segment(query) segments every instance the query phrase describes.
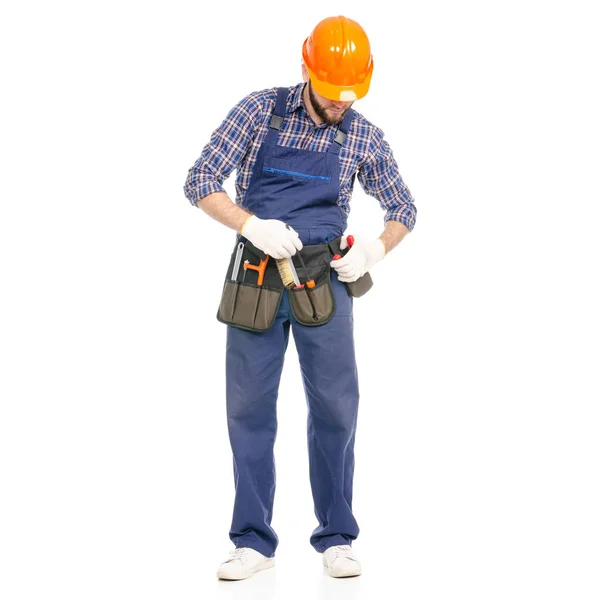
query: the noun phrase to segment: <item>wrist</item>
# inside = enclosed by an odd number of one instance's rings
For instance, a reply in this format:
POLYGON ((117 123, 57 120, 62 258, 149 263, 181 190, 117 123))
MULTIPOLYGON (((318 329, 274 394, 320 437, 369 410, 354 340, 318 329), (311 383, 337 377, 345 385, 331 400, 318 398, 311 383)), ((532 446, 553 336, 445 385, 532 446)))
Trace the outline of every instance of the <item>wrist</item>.
POLYGON ((383 259, 387 253, 387 250, 384 242, 382 238, 380 237, 376 240, 380 243, 381 253, 379 256, 379 260, 383 260, 383 259))
POLYGON ((247 235, 246 235, 251 228, 252 226, 252 221, 257 219, 259 218, 254 215, 248 215, 246 219, 244 221, 240 229, 239 228, 239 233, 244 236, 247 237, 247 235))

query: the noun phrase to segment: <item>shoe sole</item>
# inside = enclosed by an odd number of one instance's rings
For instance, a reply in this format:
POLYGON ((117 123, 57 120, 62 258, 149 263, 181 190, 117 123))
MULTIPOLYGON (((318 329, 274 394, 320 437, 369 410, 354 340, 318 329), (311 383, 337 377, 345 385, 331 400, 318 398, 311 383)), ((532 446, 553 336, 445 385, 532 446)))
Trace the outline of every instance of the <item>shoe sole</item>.
POLYGON ((250 577, 254 574, 259 571, 268 569, 274 567, 274 558, 270 558, 260 563, 252 570, 237 574, 229 574, 222 571, 218 571, 217 576, 219 579, 226 580, 242 580, 250 577))

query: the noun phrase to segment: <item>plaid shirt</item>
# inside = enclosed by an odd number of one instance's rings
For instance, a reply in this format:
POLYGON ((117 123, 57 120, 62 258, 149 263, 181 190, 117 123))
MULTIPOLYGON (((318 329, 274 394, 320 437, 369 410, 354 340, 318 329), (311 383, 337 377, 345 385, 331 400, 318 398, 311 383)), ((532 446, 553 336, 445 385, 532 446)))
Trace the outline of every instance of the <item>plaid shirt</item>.
MULTIPOLYGON (((223 122, 213 133, 208 144, 204 148, 200 157, 189 171, 184 188, 185 195, 194 206, 198 200, 214 192, 223 192, 222 182, 236 169, 236 202, 243 207, 255 162, 260 148, 267 135, 269 122, 275 106, 277 89, 269 89, 250 94, 236 105, 229 113, 223 122)), ((340 171, 340 187, 338 205, 349 215, 355 173, 366 194, 375 197, 386 212, 385 221, 392 220, 402 222, 411 231, 415 224, 416 212, 412 197, 399 172, 397 164, 382 131, 354 110, 354 117, 346 140, 339 153, 340 171)), ((290 88, 286 106, 286 115, 278 140, 279 145, 320 152, 327 151, 338 127, 324 124, 316 126, 305 109, 302 97, 304 82, 290 88)))

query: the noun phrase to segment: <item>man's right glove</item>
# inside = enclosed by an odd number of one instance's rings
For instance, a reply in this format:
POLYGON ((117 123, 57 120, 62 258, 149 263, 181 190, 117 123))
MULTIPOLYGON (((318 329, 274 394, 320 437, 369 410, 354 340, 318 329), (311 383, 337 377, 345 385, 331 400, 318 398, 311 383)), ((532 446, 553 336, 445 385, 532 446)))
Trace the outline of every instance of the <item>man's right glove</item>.
POLYGON ((240 232, 242 236, 246 237, 252 244, 275 259, 288 258, 294 255, 297 251, 301 250, 303 246, 296 231, 291 228, 281 221, 273 219, 264 220, 253 215, 247 219, 240 232))

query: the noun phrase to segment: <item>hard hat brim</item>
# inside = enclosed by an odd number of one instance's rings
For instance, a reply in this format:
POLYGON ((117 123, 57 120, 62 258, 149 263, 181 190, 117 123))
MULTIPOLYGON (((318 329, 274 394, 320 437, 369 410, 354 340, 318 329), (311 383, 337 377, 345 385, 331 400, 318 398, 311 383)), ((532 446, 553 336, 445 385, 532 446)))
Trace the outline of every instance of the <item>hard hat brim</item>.
POLYGON ((315 91, 322 96, 330 100, 343 102, 354 101, 364 97, 368 92, 370 85, 373 67, 371 63, 371 67, 365 78, 364 82, 355 84, 350 86, 344 86, 334 85, 320 80, 312 70, 306 64, 306 67, 309 73, 312 86, 315 91))

